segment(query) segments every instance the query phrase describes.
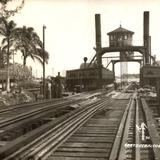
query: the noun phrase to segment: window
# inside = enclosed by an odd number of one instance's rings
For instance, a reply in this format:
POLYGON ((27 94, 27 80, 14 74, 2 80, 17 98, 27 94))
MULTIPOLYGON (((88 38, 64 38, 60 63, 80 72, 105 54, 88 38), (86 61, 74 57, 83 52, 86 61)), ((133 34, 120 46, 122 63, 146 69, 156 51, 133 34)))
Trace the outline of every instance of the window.
POLYGON ((123 36, 119 35, 118 37, 117 35, 117 40, 120 41, 124 40, 123 39, 123 36))
POLYGON ((125 40, 129 38, 128 37, 126 34, 124 37, 125 40))

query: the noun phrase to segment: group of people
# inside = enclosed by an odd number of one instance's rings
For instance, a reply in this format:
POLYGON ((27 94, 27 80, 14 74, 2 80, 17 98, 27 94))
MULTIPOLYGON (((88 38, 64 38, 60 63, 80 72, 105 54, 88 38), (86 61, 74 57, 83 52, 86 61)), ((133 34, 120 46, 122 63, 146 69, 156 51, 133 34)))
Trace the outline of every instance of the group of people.
MULTIPOLYGON (((49 79, 46 81, 45 88, 45 97, 46 99, 57 98, 61 98, 62 96, 62 87, 63 89, 62 85, 61 78, 59 74, 57 74, 59 75, 54 78, 49 79)), ((41 94, 43 90, 43 87, 41 84, 41 94)))

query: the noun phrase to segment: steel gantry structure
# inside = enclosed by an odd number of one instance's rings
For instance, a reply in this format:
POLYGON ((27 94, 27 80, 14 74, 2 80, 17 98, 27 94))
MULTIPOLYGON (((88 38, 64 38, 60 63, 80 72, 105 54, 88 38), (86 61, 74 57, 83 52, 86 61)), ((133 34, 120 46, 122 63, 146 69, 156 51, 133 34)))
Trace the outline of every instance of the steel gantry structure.
MULTIPOLYGON (((95 17, 95 31, 96 47, 94 48, 96 52, 95 56, 93 58, 90 63, 91 64, 96 58, 97 64, 98 69, 99 67, 99 88, 103 87, 102 86, 102 70, 101 72, 102 66, 102 56, 107 53, 112 52, 140 52, 138 53, 142 54, 142 59, 127 59, 124 61, 128 62, 132 62, 130 61, 141 63, 139 64, 147 65, 151 65, 151 60, 155 61, 154 60, 154 58, 151 54, 151 37, 149 33, 149 11, 145 11, 144 13, 143 30, 143 45, 141 46, 135 46, 129 45, 116 46, 102 47, 101 38, 101 19, 100 14, 96 14, 95 17)), ((113 73, 115 73, 114 68, 115 68, 114 66, 117 62, 121 62, 122 60, 120 59, 118 60, 113 60, 111 61, 113 66, 112 69, 113 69, 113 73)))

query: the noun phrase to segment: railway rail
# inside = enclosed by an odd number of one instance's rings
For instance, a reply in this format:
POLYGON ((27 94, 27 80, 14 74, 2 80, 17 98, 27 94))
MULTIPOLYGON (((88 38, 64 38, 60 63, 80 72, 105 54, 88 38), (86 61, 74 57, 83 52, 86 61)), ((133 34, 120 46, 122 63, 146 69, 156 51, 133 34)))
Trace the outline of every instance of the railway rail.
POLYGON ((27 159, 30 159, 32 156, 31 150, 32 152, 34 147, 35 150, 39 145, 39 150, 43 146, 47 147, 51 140, 55 140, 55 144, 54 148, 60 141, 62 142, 65 138, 65 134, 69 135, 73 132, 75 132, 76 128, 80 127, 83 124, 98 110, 104 108, 104 104, 108 103, 108 100, 104 99, 106 100, 97 101, 91 104, 86 105, 83 107, 79 108, 68 114, 61 117, 57 121, 53 121, 36 129, 31 132, 30 132, 23 137, 20 137, 9 144, 0 149, 0 158, 3 158, 11 152, 13 152, 13 155, 11 155, 7 158, 5 159, 13 159, 13 157, 19 158, 17 157, 20 156, 20 158, 27 156, 27 159), (37 137, 37 132, 39 135, 42 131, 43 133, 38 139, 37 137), (26 147, 23 145, 27 143, 26 147), (16 149, 19 148, 20 150, 16 149))
POLYGON ((2 147, 0 149, 0 159, 9 160, 62 160, 66 159, 73 160, 123 160, 159 160, 160 158, 159 152, 160 146, 160 139, 153 121, 151 112, 149 111, 144 98, 139 97, 137 92, 133 93, 118 93, 111 97, 102 96, 93 100, 89 103, 84 104, 80 107, 70 112, 39 127, 11 141, 2 147), (155 148, 156 144, 159 148, 155 148))
MULTIPOLYGON (((54 142, 47 143, 46 148, 42 145, 41 145, 32 151, 29 159, 36 160, 36 159, 59 160, 67 158, 71 160, 74 159, 74 160, 79 159, 77 160, 86 159, 88 160, 93 159, 98 159, 103 160, 101 159, 118 160, 156 160, 160 159, 160 156, 157 148, 154 148, 154 146, 159 145, 157 140, 159 140, 155 138, 155 127, 153 130, 153 123, 151 123, 151 117, 147 116, 148 112, 146 112, 147 108, 146 108, 144 100, 139 98, 134 94, 126 108, 124 112, 120 112, 118 115, 118 110, 115 111, 116 116, 116 120, 121 119, 121 123, 116 122, 118 121, 113 121, 113 113, 110 109, 114 107, 112 106, 115 102, 108 104, 111 108, 106 107, 106 114, 110 112, 112 116, 112 125, 107 123, 101 119, 101 114, 97 115, 92 119, 88 122, 75 133, 64 143, 58 149, 54 148, 51 149, 51 147, 54 142), (97 120, 103 122, 103 124, 106 123, 107 127, 104 125, 96 124, 97 120), (108 133, 104 134, 106 130, 107 128, 108 133), (142 124, 144 124, 146 128, 143 128, 142 124), (83 129, 86 127, 88 129, 83 129), (91 144, 86 144, 89 142, 91 144), (105 146, 107 148, 102 148, 105 146), (98 118, 100 115, 100 119, 98 118)), ((124 109, 121 105, 121 111, 124 109)), ((122 104, 124 105, 124 101, 122 104)), ((106 120, 109 121, 109 119, 106 120)))
POLYGON ((109 160, 156 160, 160 159, 160 154, 159 156, 158 150, 160 150, 160 139, 154 126, 153 118, 150 111, 149 110, 144 99, 140 99, 139 97, 133 97, 133 99, 132 103, 128 109, 123 124, 119 129, 118 134, 112 149, 109 160))
POLYGON ((51 104, 56 103, 61 101, 65 101, 66 99, 66 102, 69 98, 69 100, 78 99, 86 99, 86 97, 91 97, 95 95, 93 94, 95 94, 99 91, 96 91, 92 92, 88 92, 80 94, 74 95, 67 97, 62 98, 60 99, 56 99, 46 100, 35 102, 29 103, 25 103, 16 105, 2 106, 0 108, 0 116, 1 116, 6 113, 10 112, 14 112, 12 111, 16 112, 18 111, 19 113, 22 109, 22 112, 25 112, 25 108, 27 111, 28 109, 31 110, 32 108, 36 108, 36 107, 38 108, 42 106, 44 106, 48 104, 51 104))
POLYGON ((117 98, 115 97, 112 102, 106 105, 104 110, 101 111, 94 116, 83 126, 74 134, 62 145, 55 151, 50 154, 51 155, 47 157, 47 160, 61 160, 65 159, 74 160, 104 160, 109 159, 110 153, 118 131, 119 125, 122 125, 121 120, 124 114, 124 112, 127 112, 127 108, 129 107, 131 103, 127 97, 125 96, 129 94, 126 94, 122 96, 118 95, 117 98))
POLYGON ((70 111, 71 110, 73 110, 73 107, 70 107, 74 104, 78 104, 81 102, 85 101, 90 98, 99 95, 99 93, 95 92, 91 93, 84 93, 80 95, 76 95, 69 98, 63 98, 59 100, 50 100, 42 102, 40 102, 25 104, 14 106, 9 106, 8 108, 2 109, 0 111, 0 119, 1 117, 0 124, 0 140, 3 141, 10 141, 18 137, 19 136, 24 134, 35 128, 48 122, 51 118, 55 118, 70 111))
MULTIPOLYGON (((46 159, 54 151, 65 141, 73 134, 80 129, 81 131, 83 125, 87 123, 91 120, 88 127, 92 130, 92 127, 94 128, 96 133, 96 128, 99 128, 100 139, 95 133, 91 133, 91 139, 93 142, 95 137, 99 143, 107 144, 105 140, 105 136, 106 135, 102 133, 105 132, 111 136, 106 138, 106 140, 110 140, 110 148, 114 140, 118 126, 120 122, 119 120, 123 114, 125 108, 129 100, 125 99, 121 100, 117 99, 115 104, 114 99, 106 98, 106 97, 99 100, 94 102, 94 103, 86 105, 83 107, 79 108, 64 116, 64 118, 57 119, 57 123, 54 121, 42 126, 15 140, 1 148, 0 153, 0 157, 6 160, 19 159, 31 160, 32 159, 46 159), (118 108, 114 110, 111 115, 109 113, 114 107, 118 108), (107 118, 109 114, 110 120, 107 118), (105 119, 103 116, 106 114, 105 119), (93 115, 95 117, 92 119, 93 115), (91 126, 95 124, 96 126, 91 126)), ((83 143, 88 137, 84 137, 84 132, 81 136, 83 143)), ((96 145, 96 142, 93 144, 96 145)), ((101 155, 104 156, 104 154, 101 155)), ((98 135, 98 130, 97 133, 98 135)), ((109 156, 109 151, 108 154, 109 156)))
MULTIPOLYGON (((69 109, 69 106, 72 104, 80 102, 80 100, 75 100, 77 101, 70 100, 72 101, 64 101, 54 104, 52 104, 40 107, 32 110, 25 113, 19 114, 9 118, 9 117, 0 122, 0 137, 1 141, 7 140, 8 141, 9 141, 15 138, 21 134, 24 134, 30 130, 29 127, 29 126, 33 127, 31 129, 35 128, 36 122, 39 126, 48 121, 46 120, 50 118, 51 117, 55 117, 56 114, 61 112, 62 111, 69 109), (14 131, 16 131, 15 134, 14 136, 14 131), (17 135, 16 132, 19 132, 17 135), (47 119, 44 118, 48 117, 47 118, 47 119), (19 130, 21 131, 18 131, 19 130)), ((6 116, 10 116, 10 113, 9 115, 6 116)))

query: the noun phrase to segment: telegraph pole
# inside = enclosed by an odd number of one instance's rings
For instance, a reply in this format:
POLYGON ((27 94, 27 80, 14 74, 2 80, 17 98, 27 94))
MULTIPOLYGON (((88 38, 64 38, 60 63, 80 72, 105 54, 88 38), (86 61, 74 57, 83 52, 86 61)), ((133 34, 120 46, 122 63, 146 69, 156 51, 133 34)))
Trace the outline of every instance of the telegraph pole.
POLYGON ((46 97, 45 94, 46 96, 45 85, 45 31, 46 27, 47 26, 43 25, 43 99, 47 98, 46 97))

